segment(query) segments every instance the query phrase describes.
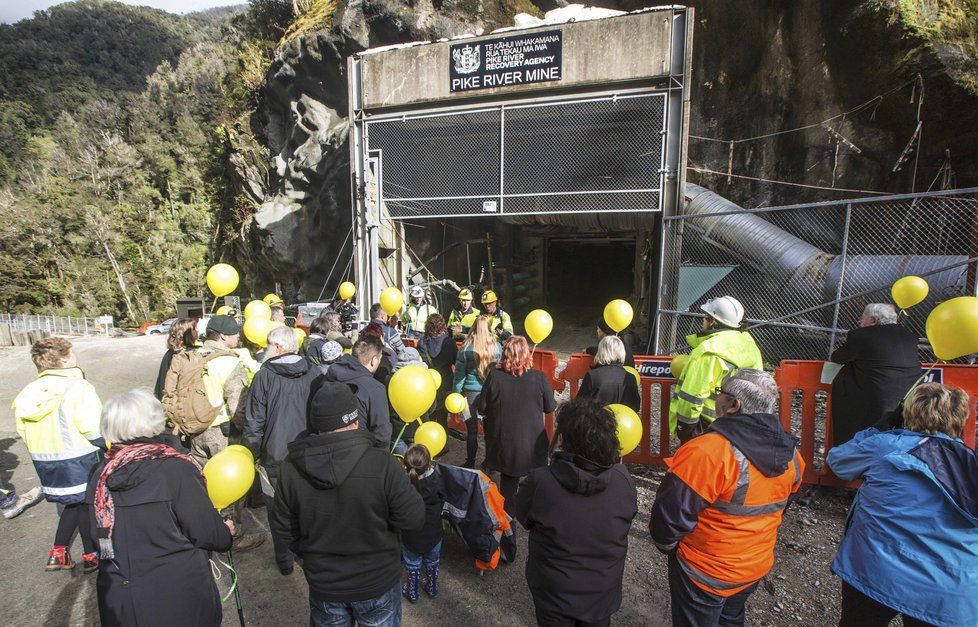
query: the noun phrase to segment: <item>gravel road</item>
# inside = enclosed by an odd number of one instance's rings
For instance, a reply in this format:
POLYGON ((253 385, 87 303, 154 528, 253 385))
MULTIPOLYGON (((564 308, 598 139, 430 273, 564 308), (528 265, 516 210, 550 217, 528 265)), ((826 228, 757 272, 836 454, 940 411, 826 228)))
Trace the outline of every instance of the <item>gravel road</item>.
MULTIPOLYGON (((776 566, 748 603, 748 624, 757 626, 824 625, 836 623, 839 609, 839 581, 828 571, 843 527, 848 499, 842 494, 823 497, 810 508, 794 506, 786 513, 779 540, 776 566)), ((12 521, 0 520, 7 565, 0 576, 0 625, 98 625, 94 575, 84 576, 79 567, 71 572, 45 573, 43 569, 57 523, 55 506, 44 501, 12 521)), ((533 605, 523 577, 526 553, 526 532, 520 534, 518 560, 481 577, 460 539, 447 537, 442 551, 441 594, 435 601, 423 596, 417 605, 404 604, 404 625, 533 625, 533 605)), ((626 567, 623 606, 614 619, 614 625, 651 626, 669 625, 669 600, 665 558, 652 548, 647 529, 650 507, 663 470, 632 465, 639 492, 639 513, 633 524, 626 567)), ((257 549, 235 555, 246 619, 248 625, 300 625, 308 623, 307 587, 299 569, 287 578, 277 573, 270 540, 257 549)), ((157 337, 85 338, 74 340, 79 363, 103 399, 133 387, 154 385, 165 338, 157 337)), ((3 407, 0 422, 0 478, 24 492, 38 483, 23 443, 16 436, 10 404, 19 390, 36 376, 27 348, 0 348, 0 401, 3 407)), ((246 510, 246 526, 256 530, 267 527, 264 509, 246 510)), ((465 452, 463 443, 452 439, 446 463, 460 463, 465 452)), ((224 625, 238 624, 233 598, 224 605, 224 625)), ((226 592, 230 577, 225 568, 218 586, 226 592)), ((81 545, 77 539, 71 553, 80 559, 81 545)))

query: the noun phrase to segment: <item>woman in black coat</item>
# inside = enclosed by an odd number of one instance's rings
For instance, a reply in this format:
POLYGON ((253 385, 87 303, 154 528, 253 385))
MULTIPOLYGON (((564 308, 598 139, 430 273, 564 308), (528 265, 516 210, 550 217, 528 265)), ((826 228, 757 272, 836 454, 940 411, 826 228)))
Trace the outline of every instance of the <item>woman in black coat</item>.
POLYGON ((614 404, 624 404, 639 413, 641 402, 641 397, 634 374, 624 369, 625 349, 622 341, 616 336, 610 335, 604 337, 599 343, 591 370, 585 375, 578 393, 579 396, 593 398, 603 405, 614 404))
POLYGON ((521 478, 531 470, 547 464, 549 444, 544 422, 544 414, 554 411, 556 405, 552 388, 542 372, 532 369, 531 355, 526 339, 521 336, 512 336, 503 343, 502 358, 496 368, 491 369, 484 383, 477 405, 483 420, 486 454, 485 466, 500 473, 499 493, 504 497, 506 510, 511 513, 511 501, 521 478))
POLYGON ((579 397, 558 409, 555 441, 558 450, 548 467, 534 469, 521 484, 515 498, 515 518, 529 531, 526 579, 534 601, 538 625, 570 624, 596 626, 609 625, 612 616, 621 606, 623 576, 631 522, 637 512, 637 491, 627 469, 620 463, 616 421, 611 413, 595 400, 579 397))
POLYGON ((437 391, 436 399, 432 411, 432 417, 443 427, 447 428, 447 411, 444 406, 444 400, 453 388, 453 368, 457 358, 458 348, 454 340, 449 333, 444 318, 439 314, 430 314, 426 321, 424 333, 418 344, 418 350, 423 361, 432 369, 436 370, 441 378, 441 384, 437 391))
POLYGON ((101 427, 104 436, 113 444, 103 461, 93 469, 86 495, 98 531, 100 555, 97 591, 101 625, 218 626, 222 619, 221 600, 209 565, 210 551, 228 551, 232 543, 232 522, 224 522, 208 498, 200 468, 187 456, 174 438, 161 434, 165 423, 161 404, 147 391, 133 390, 110 399, 103 408, 101 427))

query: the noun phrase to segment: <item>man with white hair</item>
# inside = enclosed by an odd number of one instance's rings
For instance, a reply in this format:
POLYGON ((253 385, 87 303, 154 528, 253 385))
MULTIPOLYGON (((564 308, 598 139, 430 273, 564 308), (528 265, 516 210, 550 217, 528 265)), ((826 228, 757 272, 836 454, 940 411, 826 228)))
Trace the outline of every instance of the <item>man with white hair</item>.
POLYGON ((741 369, 718 385, 716 397, 716 420, 700 435, 683 444, 668 462, 668 471, 660 485, 651 511, 650 530, 656 548, 669 556, 668 567, 673 626, 679 627, 732 626, 744 624, 746 600, 773 566, 775 544, 784 509, 800 484, 805 466, 791 436, 783 430, 775 412, 779 392, 771 374, 752 369, 741 369))
MULTIPOLYGON (((316 380, 322 373, 309 360, 297 354, 298 342, 291 328, 279 327, 268 333, 266 359, 252 381, 248 397, 242 441, 252 452, 264 472, 262 491, 269 516, 274 502, 274 490, 278 483, 279 468, 288 453, 288 445, 307 429, 306 409, 316 380)), ((292 574, 294 566, 294 557, 287 544, 272 528, 272 537, 277 565, 283 575, 292 574)))
POLYGON ((902 399, 921 375, 920 361, 916 334, 897 323, 898 317, 892 304, 874 303, 866 306, 857 328, 849 332, 845 343, 831 354, 831 361, 844 365, 833 381, 831 398, 833 446, 837 446, 850 440, 858 432, 873 425, 896 410, 902 399))

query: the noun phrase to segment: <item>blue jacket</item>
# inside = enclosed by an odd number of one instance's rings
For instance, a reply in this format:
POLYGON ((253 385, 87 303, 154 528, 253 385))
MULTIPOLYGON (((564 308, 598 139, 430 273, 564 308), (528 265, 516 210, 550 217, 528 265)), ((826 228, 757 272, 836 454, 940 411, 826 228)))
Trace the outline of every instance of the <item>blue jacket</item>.
POLYGON ((927 435, 905 430, 881 432, 871 428, 857 433, 854 439, 830 451, 826 460, 834 473, 844 480, 863 479, 849 514, 845 534, 832 567, 834 573, 864 594, 901 613, 932 624, 973 627, 978 621, 978 456, 961 441, 942 435, 927 435))
MULTIPOLYGON (((478 392, 482 390, 483 382, 478 376, 478 358, 472 344, 459 349, 455 366, 453 391, 458 393, 465 392, 478 392)), ((495 366, 501 358, 501 349, 497 343, 493 347, 493 353, 490 368, 495 366)))

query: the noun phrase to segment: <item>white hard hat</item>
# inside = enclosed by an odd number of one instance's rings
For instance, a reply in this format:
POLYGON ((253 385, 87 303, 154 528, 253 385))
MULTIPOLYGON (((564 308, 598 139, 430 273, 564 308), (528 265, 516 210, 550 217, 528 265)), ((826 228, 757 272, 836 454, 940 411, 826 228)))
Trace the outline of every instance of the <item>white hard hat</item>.
POLYGON ((419 286, 412 286, 409 293, 412 298, 419 298, 424 297, 424 290, 419 286))
POLYGON ((745 312, 743 305, 735 298, 728 296, 722 296, 709 300, 701 306, 702 310, 722 325, 733 328, 737 328, 743 320, 745 312))

